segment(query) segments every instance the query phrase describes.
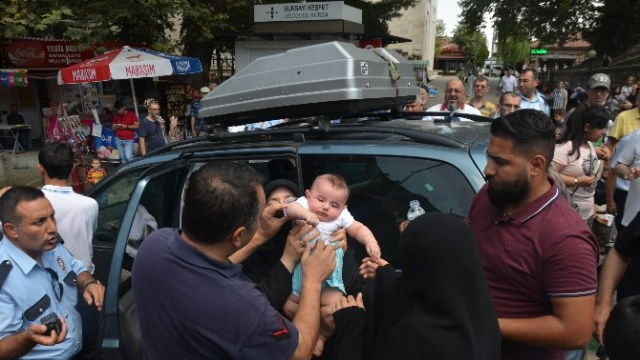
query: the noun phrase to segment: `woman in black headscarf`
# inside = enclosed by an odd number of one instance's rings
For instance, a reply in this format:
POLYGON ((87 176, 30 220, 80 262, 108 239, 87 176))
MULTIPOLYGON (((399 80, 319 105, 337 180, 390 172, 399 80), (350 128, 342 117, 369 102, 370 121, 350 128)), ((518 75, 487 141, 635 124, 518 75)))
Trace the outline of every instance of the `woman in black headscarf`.
POLYGON ((336 325, 336 341, 339 347, 338 359, 439 359, 462 359, 491 360, 500 358, 500 332, 473 234, 469 227, 456 217, 440 213, 427 213, 412 221, 402 235, 400 246, 400 259, 402 266, 402 276, 398 281, 394 270, 388 263, 376 269, 373 311, 365 312, 360 299, 344 298, 336 306, 334 317, 336 325))

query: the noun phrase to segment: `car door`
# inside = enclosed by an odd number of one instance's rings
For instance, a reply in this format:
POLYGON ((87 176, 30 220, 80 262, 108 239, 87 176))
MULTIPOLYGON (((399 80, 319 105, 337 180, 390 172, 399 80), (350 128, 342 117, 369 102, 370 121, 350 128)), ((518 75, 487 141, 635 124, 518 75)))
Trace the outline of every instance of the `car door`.
POLYGON ((189 157, 184 157, 147 168, 138 169, 122 174, 103 190, 93 195, 100 205, 98 228, 94 242, 94 262, 97 270, 106 286, 102 330, 99 341, 102 356, 115 359, 125 358, 134 359, 142 358, 142 351, 131 287, 131 270, 137 248, 151 230, 163 227, 178 227, 179 211, 182 192, 190 168, 189 157))
POLYGON ((267 180, 286 178, 297 181, 298 176, 295 143, 282 146, 264 146, 219 148, 214 151, 202 151, 144 170, 123 174, 121 178, 111 180, 114 188, 108 187, 103 191, 108 194, 105 201, 101 191, 95 195, 96 199, 103 198, 99 220, 100 240, 95 251, 103 261, 97 267, 109 269, 103 277, 107 286, 106 290, 101 355, 113 358, 142 359, 142 345, 136 313, 131 282, 131 272, 138 246, 143 242, 146 235, 155 229, 165 227, 180 227, 181 206, 185 187, 191 174, 205 164, 214 161, 232 161, 247 164, 264 175, 267 180))

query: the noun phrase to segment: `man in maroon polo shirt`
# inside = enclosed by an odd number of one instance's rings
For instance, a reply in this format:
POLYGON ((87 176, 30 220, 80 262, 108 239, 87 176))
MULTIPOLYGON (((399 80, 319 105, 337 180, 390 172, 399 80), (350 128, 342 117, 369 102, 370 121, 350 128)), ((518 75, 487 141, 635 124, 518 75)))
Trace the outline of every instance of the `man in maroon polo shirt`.
POLYGON ((491 136, 487 152, 488 161, 484 171, 487 183, 474 198, 468 220, 475 234, 494 305, 499 321, 502 337, 502 359, 564 359, 566 350, 584 348, 588 343, 593 327, 593 312, 595 304, 596 272, 598 249, 597 241, 585 223, 561 195, 556 184, 549 174, 548 167, 553 157, 555 132, 552 120, 544 113, 534 110, 520 110, 496 120, 491 124, 491 136))

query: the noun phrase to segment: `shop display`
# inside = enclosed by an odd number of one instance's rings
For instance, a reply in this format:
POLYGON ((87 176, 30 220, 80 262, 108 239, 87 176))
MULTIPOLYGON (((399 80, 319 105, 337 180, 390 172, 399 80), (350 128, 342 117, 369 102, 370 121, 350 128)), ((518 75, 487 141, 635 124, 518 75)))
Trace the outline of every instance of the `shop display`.
POLYGON ((169 86, 165 91, 165 95, 167 100, 167 117, 184 117, 185 113, 185 104, 186 100, 185 93, 185 86, 177 84, 169 86))
POLYGON ((93 109, 100 109, 99 92, 100 94, 100 83, 83 83, 81 87, 82 89, 82 100, 84 112, 86 114, 91 114, 93 109))

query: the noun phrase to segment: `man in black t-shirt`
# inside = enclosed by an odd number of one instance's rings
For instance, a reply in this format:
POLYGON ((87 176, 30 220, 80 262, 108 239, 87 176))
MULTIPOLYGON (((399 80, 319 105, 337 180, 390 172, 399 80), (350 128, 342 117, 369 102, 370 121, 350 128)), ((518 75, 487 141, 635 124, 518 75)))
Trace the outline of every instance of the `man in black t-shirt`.
MULTIPOLYGON (((595 316, 595 323, 594 336, 601 344, 604 327, 611 311, 613 295, 617 289, 617 301, 621 301, 625 297, 637 295, 637 289, 626 289, 618 286, 623 278, 632 277, 640 277, 640 273, 636 271, 631 271, 627 274, 627 269, 632 259, 636 257, 640 256, 640 211, 626 228, 618 236, 613 247, 608 254, 604 262, 600 277, 597 294, 595 316)), ((636 284, 636 281, 625 281, 625 283, 636 284)))

